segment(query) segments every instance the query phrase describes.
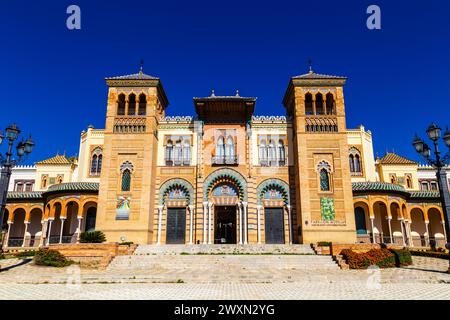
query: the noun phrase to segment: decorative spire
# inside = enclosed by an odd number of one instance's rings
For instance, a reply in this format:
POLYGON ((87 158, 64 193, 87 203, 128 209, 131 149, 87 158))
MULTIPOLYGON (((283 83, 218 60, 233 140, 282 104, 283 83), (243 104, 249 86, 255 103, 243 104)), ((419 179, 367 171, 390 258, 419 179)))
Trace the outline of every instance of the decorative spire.
POLYGON ((239 90, 237 88, 236 93, 236 97, 239 97, 239 90))
POLYGON ((212 88, 211 97, 215 97, 215 90, 213 89, 212 88))
POLYGON ((312 66, 312 59, 308 59, 309 71, 309 73, 313 73, 312 66))
POLYGON ((143 73, 143 69, 144 61, 142 58, 140 61, 140 69, 139 74, 142 75, 143 73))

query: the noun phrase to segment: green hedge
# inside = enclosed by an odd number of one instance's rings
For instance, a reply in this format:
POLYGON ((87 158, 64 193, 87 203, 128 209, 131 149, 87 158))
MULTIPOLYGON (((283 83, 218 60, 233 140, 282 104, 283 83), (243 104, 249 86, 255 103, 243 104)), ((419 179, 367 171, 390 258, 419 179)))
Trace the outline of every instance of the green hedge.
POLYGON ((411 265, 412 263, 412 258, 411 253, 409 250, 403 249, 389 249, 389 251, 393 253, 395 256, 396 267, 411 265))
POLYGON ((23 258, 35 256, 36 252, 35 250, 30 250, 32 251, 25 251, 19 252, 13 255, 16 257, 19 258, 23 258))
POLYGON ((49 249, 39 249, 41 250, 37 251, 34 257, 34 263, 37 265, 47 266, 60 267, 64 267, 69 265, 73 262, 72 261, 68 259, 58 251, 49 249))
POLYGON ((320 241, 322 242, 318 242, 317 245, 318 246, 331 247, 332 243, 330 242, 324 241, 320 241))
POLYGON ((419 256, 436 258, 445 259, 449 259, 449 254, 445 252, 441 252, 437 251, 436 252, 432 251, 411 250, 410 251, 411 255, 415 256, 419 256))

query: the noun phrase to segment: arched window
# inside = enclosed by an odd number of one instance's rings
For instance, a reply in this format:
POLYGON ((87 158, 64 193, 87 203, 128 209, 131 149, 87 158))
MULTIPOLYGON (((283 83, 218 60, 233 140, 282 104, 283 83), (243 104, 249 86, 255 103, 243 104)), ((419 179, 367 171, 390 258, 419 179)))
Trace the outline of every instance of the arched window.
POLYGON ((367 234, 366 223, 365 213, 364 209, 360 207, 356 207, 355 210, 355 221, 357 232, 357 234, 367 234))
POLYGON ((183 164, 189 165, 190 163, 191 154, 190 147, 190 142, 187 140, 184 141, 183 150, 183 164))
POLYGON ((333 95, 330 93, 329 92, 326 96, 326 114, 329 115, 335 114, 335 105, 333 95))
POLYGON ((216 153, 218 157, 223 158, 225 155, 225 150, 224 139, 221 135, 218 139, 216 147, 216 153))
POLYGON ((182 145, 181 140, 177 140, 175 144, 174 155, 174 159, 175 165, 180 165, 182 161, 182 145))
POLYGON ((390 178, 390 180, 392 184, 396 184, 397 183, 397 179, 395 175, 391 175, 390 178))
POLYGON ((43 176, 41 182, 42 188, 46 188, 47 186, 47 176, 43 176))
POLYGON ((264 140, 260 142, 259 151, 259 156, 260 164, 263 165, 267 165, 267 148, 265 140, 264 140))
POLYGON ((172 165, 173 161, 173 142, 170 140, 168 140, 166 146, 166 151, 165 149, 166 156, 165 154, 166 165, 172 165))
POLYGON ((362 172, 361 167, 360 157, 359 154, 356 154, 354 158, 355 162, 355 172, 359 172, 358 173, 362 172))
POLYGON ((286 160, 285 157, 285 148, 283 140, 279 140, 278 143, 278 157, 279 165, 285 165, 286 160))
POLYGON ((355 172, 354 156, 355 155, 351 154, 349 156, 349 160, 350 172, 353 172, 351 173, 355 172))
POLYGON ((323 191, 330 191, 330 182, 329 175, 328 171, 324 168, 320 170, 320 190, 323 191))
POLYGON ((324 106, 323 95, 321 93, 317 93, 316 96, 316 114, 319 115, 323 115, 325 113, 324 110, 324 106))
POLYGON ((124 169, 122 173, 122 177, 121 190, 124 191, 130 191, 131 187, 131 173, 129 169, 124 169))
POLYGON ((408 189, 412 189, 412 180, 410 176, 408 176, 410 175, 406 176, 406 185, 408 189))
POLYGON ((59 184, 63 183, 63 178, 60 176, 58 176, 57 181, 58 185, 59 184))
POLYGON ((230 136, 228 136, 225 150, 225 154, 227 158, 231 160, 234 159, 234 142, 232 137, 230 136))
POLYGON ((273 141, 274 140, 270 140, 269 142, 268 149, 268 159, 270 165, 274 164, 271 162, 275 162, 276 160, 276 150, 275 145, 273 141))
POLYGON ((102 161, 102 149, 98 147, 96 148, 95 148, 92 154, 91 163, 90 175, 93 176, 95 176, 100 175, 101 171, 102 161))
POLYGON ((125 94, 120 94, 118 97, 118 102, 117 115, 125 115, 125 94))
POLYGON ((136 113, 136 95, 132 93, 131 93, 128 98, 128 115, 135 115, 136 113))
POLYGON ((145 115, 146 115, 146 105, 147 103, 146 99, 146 95, 142 93, 142 94, 139 95, 139 102, 138 115, 142 116, 145 115))
POLYGON ((313 110, 313 103, 312 94, 308 93, 305 96, 305 114, 308 115, 313 115, 314 111, 313 110))

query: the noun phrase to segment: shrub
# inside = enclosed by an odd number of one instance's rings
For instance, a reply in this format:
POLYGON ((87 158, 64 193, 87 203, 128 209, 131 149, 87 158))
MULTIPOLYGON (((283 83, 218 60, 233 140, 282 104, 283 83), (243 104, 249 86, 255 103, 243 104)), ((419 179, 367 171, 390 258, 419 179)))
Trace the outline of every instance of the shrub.
POLYGON ((128 242, 120 242, 119 245, 125 245, 129 246, 135 243, 131 241, 128 242))
POLYGON ((396 267, 411 265, 412 263, 412 258, 411 253, 409 250, 401 249, 390 249, 389 251, 393 253, 395 256, 396 267))
POLYGON ((101 243, 106 241, 106 238, 103 232, 101 231, 88 231, 80 234, 80 242, 83 243, 101 243))
POLYGON ((356 253, 349 249, 345 249, 341 251, 341 253, 351 269, 366 269, 371 265, 375 265, 381 268, 395 267, 395 255, 386 249, 372 249, 365 253, 356 253))
POLYGON ((35 256, 36 252, 37 251, 31 250, 33 251, 24 251, 16 253, 14 256, 18 258, 23 258, 35 256))
POLYGON ((319 242, 318 241, 317 246, 319 246, 331 247, 331 242, 323 241, 319 242))
POLYGON ((430 257, 434 258, 449 259, 449 254, 445 252, 435 251, 437 252, 429 251, 411 250, 410 251, 411 255, 416 256, 430 257))
POLYGON ((47 249, 39 249, 41 250, 37 251, 34 257, 34 263, 37 265, 47 266, 60 267, 64 267, 69 265, 73 262, 72 261, 67 259, 66 257, 59 252, 55 250, 47 249))

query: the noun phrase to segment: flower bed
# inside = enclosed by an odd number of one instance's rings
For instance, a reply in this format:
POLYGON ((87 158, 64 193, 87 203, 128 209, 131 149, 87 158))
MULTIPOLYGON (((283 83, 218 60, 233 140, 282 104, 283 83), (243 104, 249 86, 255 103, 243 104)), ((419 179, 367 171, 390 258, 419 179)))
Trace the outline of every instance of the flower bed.
POLYGON ((381 268, 387 268, 396 266, 396 255, 389 250, 384 248, 382 249, 372 249, 367 252, 363 253, 356 253, 350 249, 346 249, 342 250, 340 254, 342 255, 347 263, 351 269, 367 269, 370 265, 375 265, 381 268))

